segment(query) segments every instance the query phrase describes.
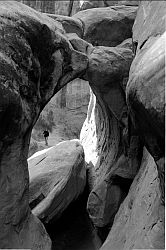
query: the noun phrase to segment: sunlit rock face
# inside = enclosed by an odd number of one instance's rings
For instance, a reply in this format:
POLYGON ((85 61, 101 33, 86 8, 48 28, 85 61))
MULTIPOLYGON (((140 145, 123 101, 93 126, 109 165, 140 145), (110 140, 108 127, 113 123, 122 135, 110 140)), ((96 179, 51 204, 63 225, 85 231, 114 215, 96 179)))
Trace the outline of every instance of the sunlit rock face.
POLYGON ((26 249, 51 249, 51 242, 41 222, 35 217, 32 214, 29 207, 29 179, 27 163, 28 149, 32 129, 40 113, 51 97, 67 83, 83 74, 86 69, 88 61, 87 56, 74 50, 69 41, 64 35, 65 32, 61 24, 21 3, 13 1, 1 1, 0 16, 1 21, 0 36, 0 65, 1 69, 0 76, 0 127, 0 147, 1 161, 0 166, 1 172, 0 181, 1 185, 0 192, 0 248, 5 249, 11 248, 26 249))

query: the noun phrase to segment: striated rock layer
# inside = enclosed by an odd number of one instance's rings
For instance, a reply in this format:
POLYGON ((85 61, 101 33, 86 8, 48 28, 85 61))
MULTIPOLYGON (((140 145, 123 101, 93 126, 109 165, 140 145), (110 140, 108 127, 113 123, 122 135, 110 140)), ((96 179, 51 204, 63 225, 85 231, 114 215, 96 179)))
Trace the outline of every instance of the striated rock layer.
POLYGON ((83 73, 87 66, 87 56, 74 50, 67 38, 63 35, 64 31, 61 24, 18 2, 12 1, 1 1, 0 16, 1 23, 0 34, 0 65, 1 69, 0 76, 0 122, 1 126, 0 135, 0 152, 1 156, 0 171, 1 171, 0 180, 0 248, 16 248, 21 249, 26 248, 35 249, 51 249, 51 244, 50 239, 41 223, 31 212, 29 206, 29 179, 27 161, 29 143, 32 129, 41 111, 54 94, 70 81, 78 77, 83 73))

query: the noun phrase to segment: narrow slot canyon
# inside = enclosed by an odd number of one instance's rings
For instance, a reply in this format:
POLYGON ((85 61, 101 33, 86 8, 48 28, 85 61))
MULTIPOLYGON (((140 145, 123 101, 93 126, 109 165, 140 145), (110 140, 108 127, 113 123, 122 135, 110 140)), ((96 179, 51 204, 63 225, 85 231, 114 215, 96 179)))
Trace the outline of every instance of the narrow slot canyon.
POLYGON ((166 6, 165 1, 110 1, 104 0, 36 1, 19 0, 17 1, 0 1, 0 170, 0 249, 63 250, 123 250, 146 249, 164 249, 165 227, 165 144, 165 94, 165 19, 166 6))

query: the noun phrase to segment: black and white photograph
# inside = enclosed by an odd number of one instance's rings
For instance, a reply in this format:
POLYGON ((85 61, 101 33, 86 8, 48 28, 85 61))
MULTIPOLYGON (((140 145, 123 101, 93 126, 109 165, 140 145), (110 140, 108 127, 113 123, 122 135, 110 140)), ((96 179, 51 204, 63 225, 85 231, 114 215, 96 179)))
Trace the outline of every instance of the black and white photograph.
POLYGON ((116 250, 165 249, 165 114, 165 95, 166 1, 146 0, 142 1, 128 0, 119 1, 105 0, 0 0, 0 250, 116 250))

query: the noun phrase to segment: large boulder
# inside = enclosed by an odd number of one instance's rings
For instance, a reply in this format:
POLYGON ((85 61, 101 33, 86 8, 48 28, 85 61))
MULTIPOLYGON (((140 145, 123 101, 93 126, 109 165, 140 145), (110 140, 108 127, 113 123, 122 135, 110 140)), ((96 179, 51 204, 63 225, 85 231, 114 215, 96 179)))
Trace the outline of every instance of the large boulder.
POLYGON ((28 159, 29 171, 30 178, 29 193, 29 203, 32 210, 32 213, 46 223, 53 219, 55 220, 59 218, 63 211, 67 208, 70 203, 74 200, 83 192, 86 182, 86 172, 83 147, 81 145, 78 140, 68 141, 62 142, 53 147, 38 152, 32 156, 28 159))
POLYGON ((101 248, 101 250, 112 250, 119 249, 117 250, 136 249, 164 249, 164 206, 161 205, 161 195, 159 187, 159 181, 158 176, 157 167, 151 155, 150 155, 145 148, 140 170, 138 173, 133 182, 127 197, 121 205, 119 210, 115 217, 113 225, 109 234, 105 242, 101 248))
POLYGON ((154 158, 158 167, 161 187, 163 195, 162 196, 162 200, 164 200, 164 165, 165 143, 165 45, 166 31, 165 33, 166 7, 165 2, 161 1, 162 2, 151 1, 153 2, 143 2, 140 6, 133 29, 133 41, 135 45, 136 55, 131 66, 129 78, 126 91, 127 95, 127 100, 133 122, 144 139, 146 147, 154 158))
POLYGON ((29 179, 27 161, 29 143, 32 129, 41 111, 54 94, 66 84, 83 73, 87 66, 88 58, 81 53, 74 50, 67 38, 63 34, 65 33, 61 24, 50 18, 45 16, 29 7, 14 1, 1 1, 0 16, 1 25, 0 34, 0 65, 1 69, 0 76, 0 146, 1 161, 0 166, 1 171, 0 180, 1 185, 0 192, 0 222, 1 226, 0 231, 0 248, 14 248, 47 249, 51 249, 51 242, 43 226, 32 214, 29 207, 29 179))
POLYGON ((78 19, 82 21, 84 25, 84 34, 83 39, 93 44, 93 45, 114 46, 118 45, 126 39, 132 37, 132 27, 136 16, 137 8, 138 7, 120 6, 116 6, 114 7, 100 8, 96 8, 84 10, 77 13, 73 16, 73 17, 78 19))

